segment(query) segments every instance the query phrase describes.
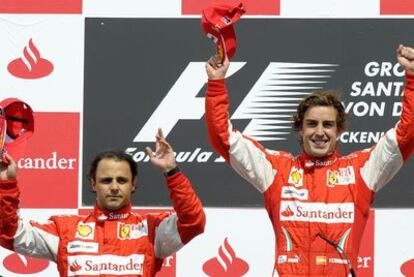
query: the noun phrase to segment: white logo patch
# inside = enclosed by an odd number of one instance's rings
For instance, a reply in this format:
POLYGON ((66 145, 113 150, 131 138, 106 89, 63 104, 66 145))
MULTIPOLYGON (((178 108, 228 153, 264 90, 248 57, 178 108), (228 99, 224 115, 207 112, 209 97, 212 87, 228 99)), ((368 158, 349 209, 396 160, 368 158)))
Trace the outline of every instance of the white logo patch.
POLYGON ((350 262, 346 259, 336 258, 329 258, 329 263, 338 264, 347 264, 350 262))
POLYGON ((135 254, 128 256, 106 255, 94 256, 88 255, 84 255, 68 256, 68 276, 99 276, 103 274, 114 275, 142 275, 143 273, 144 255, 140 254, 135 254))
POLYGON ((284 186, 282 187, 281 196, 283 198, 288 198, 286 199, 296 198, 300 200, 307 200, 309 196, 308 195, 308 190, 306 189, 298 189, 294 187, 290 186, 284 186))
POLYGON ((98 253, 99 245, 98 243, 94 242, 74 241, 70 242, 69 242, 67 246, 67 252, 70 253, 82 252, 91 253, 98 253))
POLYGON ((295 201, 282 201, 280 207, 280 221, 297 221, 308 222, 333 223, 354 223, 354 203, 317 203, 306 203, 295 201))
POLYGON ((277 264, 278 262, 278 264, 289 263, 299 263, 300 258, 298 257, 300 256, 296 255, 293 257, 287 257, 287 255, 280 255, 278 258, 277 264))

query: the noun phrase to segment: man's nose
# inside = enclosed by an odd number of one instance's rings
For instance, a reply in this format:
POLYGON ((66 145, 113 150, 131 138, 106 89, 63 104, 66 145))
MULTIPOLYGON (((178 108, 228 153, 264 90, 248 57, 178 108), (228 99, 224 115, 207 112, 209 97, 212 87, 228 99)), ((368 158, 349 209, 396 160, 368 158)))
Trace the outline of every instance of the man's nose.
POLYGON ((110 186, 110 190, 113 191, 117 191, 119 189, 119 185, 116 180, 115 180, 111 182, 110 186))
POLYGON ((319 135, 323 136, 324 134, 324 129, 322 125, 320 123, 316 128, 315 133, 317 134, 315 135, 319 135))

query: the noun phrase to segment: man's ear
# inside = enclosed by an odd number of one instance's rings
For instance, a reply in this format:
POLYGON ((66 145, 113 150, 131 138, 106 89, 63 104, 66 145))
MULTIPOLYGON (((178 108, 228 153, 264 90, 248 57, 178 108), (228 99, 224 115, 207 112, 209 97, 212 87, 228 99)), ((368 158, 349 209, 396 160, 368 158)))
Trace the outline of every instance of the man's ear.
POLYGON ((132 187, 131 191, 132 193, 135 192, 137 186, 136 181, 136 176, 132 181, 132 187))
POLYGON ((94 179, 90 178, 89 180, 91 187, 94 192, 96 192, 96 188, 95 187, 96 183, 94 179))

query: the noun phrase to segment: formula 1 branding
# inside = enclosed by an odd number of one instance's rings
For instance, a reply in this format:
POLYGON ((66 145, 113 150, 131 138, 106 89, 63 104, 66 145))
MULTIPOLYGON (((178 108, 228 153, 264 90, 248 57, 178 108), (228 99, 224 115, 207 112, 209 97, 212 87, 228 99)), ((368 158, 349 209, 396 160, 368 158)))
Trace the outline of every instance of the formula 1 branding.
MULTIPOLYGON (((341 65, 333 64, 286 63, 270 62, 267 67, 230 118, 232 121, 242 119, 250 119, 242 133, 258 141, 274 141, 287 140, 291 133, 291 124, 290 115, 295 111, 298 104, 312 89, 323 89, 317 85, 325 82, 322 78, 329 78, 339 69, 341 65), (299 79, 306 76, 306 82, 299 79), (326 75, 328 71, 330 75, 326 75), (262 131, 265 127, 266 131, 262 131)), ((196 97, 200 89, 205 83, 204 74, 204 63, 191 62, 187 67, 145 124, 134 138, 134 142, 154 141, 153 130, 158 126, 162 127, 166 136, 173 130, 180 120, 199 120, 204 114, 202 97, 196 97), (178 100, 186 109, 182 109, 173 104, 178 100), (192 84, 193 90, 183 89, 186 84, 192 84)), ((354 81, 351 86, 349 95, 352 99, 343 102, 346 114, 351 114, 356 117, 382 117, 387 116, 396 117, 401 114, 401 102, 388 103, 384 101, 354 101, 354 96, 365 100, 369 97, 402 97, 403 80, 394 82, 354 81)), ((401 78, 405 74, 398 63, 381 62, 371 61, 366 64, 363 71, 367 78, 385 78, 396 77, 401 78)), ((385 131, 345 131, 340 137, 341 143, 377 143, 385 131)), ((182 152, 177 153, 177 157, 180 162, 195 162, 204 163, 210 161, 223 162, 212 154, 197 147, 194 151, 182 152)), ((126 152, 131 153, 137 161, 150 161, 144 151, 137 151, 137 147, 127 147, 126 152)), ((228 75, 228 78, 247 65, 242 63, 233 62, 228 75)))
POLYGON ((310 203, 295 201, 282 201, 280 207, 280 217, 281 221, 299 221, 308 222, 331 223, 354 223, 354 203, 310 203))
MULTIPOLYGON (((292 114, 302 99, 314 91, 333 90, 339 93, 350 123, 339 138, 340 153, 346 155, 353 151, 369 147, 378 142, 385 132, 394 126, 399 119, 404 84, 404 71, 395 60, 395 49, 386 49, 385 45, 395 45, 391 38, 384 38, 383 32, 401 30, 403 26, 410 30, 414 25, 404 20, 348 20, 338 19, 327 21, 317 19, 297 20, 254 20, 246 18, 237 25, 237 37, 242 43, 231 63, 226 76, 229 103, 228 116, 234 129, 257 141, 265 148, 285 151, 296 155, 301 152, 300 134, 292 129, 292 114), (355 29, 365 30, 366 36, 358 37, 362 42, 359 51, 339 52, 333 49, 355 46, 351 43, 357 35, 355 29), (258 32, 253 44, 251 37, 251 30, 271 29, 275 33, 270 37, 258 32), (298 49, 304 36, 313 37, 312 48, 298 49), (283 44, 276 38, 285 37, 285 29, 294 30, 283 44), (374 42, 380 39, 388 41, 380 46, 374 42), (335 32, 339 27, 343 32, 335 32)), ((157 128, 161 127, 167 140, 173 145, 177 160, 194 179, 195 186, 200 186, 201 192, 211 196, 213 205, 228 205, 228 197, 212 195, 208 186, 202 185, 205 174, 212 177, 211 183, 217 189, 224 186, 231 189, 230 194, 235 195, 231 201, 237 205, 261 203, 260 195, 253 201, 247 191, 250 187, 237 185, 241 178, 225 169, 224 161, 211 146, 206 126, 205 97, 207 82, 205 63, 214 51, 210 41, 200 34, 199 19, 167 19, 137 18, 127 21, 115 18, 92 18, 85 23, 86 56, 91 58, 85 61, 85 73, 88 77, 84 93, 84 154, 84 165, 88 164, 94 154, 103 148, 120 147, 142 166, 143 183, 150 183, 155 174, 149 173, 151 165, 144 147, 153 145, 157 128), (165 31, 175 34, 174 38, 182 42, 180 47, 173 45, 167 52, 163 46, 171 44, 171 38, 153 35, 165 31), (115 32, 103 32, 102 23, 114 23, 115 32), (121 65, 116 64, 126 60, 140 61, 140 66, 132 62, 121 65), (108 133, 108 125, 112 127, 110 136, 102 136, 108 133), (145 66, 153 68, 151 72, 144 70, 145 66), (117 45, 116 41, 132 41, 117 45), (121 54, 110 60, 114 52, 121 54), (100 38, 99 43, 94 39, 98 34, 100 38)), ((148 188, 147 195, 168 205, 166 196, 162 201, 160 193, 151 193, 148 188)), ((343 181, 339 172, 331 174, 331 185, 336 182, 340 185, 343 181)), ((133 204, 152 202, 149 198, 143 196, 133 204)), ((401 40, 410 39, 408 32, 399 32, 401 40)))
POLYGON ((144 255, 136 254, 128 256, 106 255, 94 256, 80 255, 72 256, 68 256, 68 276, 94 276, 103 274, 116 275, 123 275, 127 274, 132 275, 142 275, 143 271, 144 255))

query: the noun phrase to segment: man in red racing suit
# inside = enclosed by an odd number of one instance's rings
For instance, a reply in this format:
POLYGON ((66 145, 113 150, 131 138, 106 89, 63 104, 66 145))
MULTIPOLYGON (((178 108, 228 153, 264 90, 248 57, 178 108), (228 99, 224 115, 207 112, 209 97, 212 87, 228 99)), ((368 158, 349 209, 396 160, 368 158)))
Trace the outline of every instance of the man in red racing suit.
POLYGON ((173 151, 159 130, 157 136, 156 151, 147 148, 147 152, 153 165, 159 168, 165 175, 175 213, 158 213, 143 215, 131 212, 130 194, 135 190, 136 164, 130 156, 119 150, 106 151, 99 154, 92 163, 89 175, 93 190, 97 193, 97 200, 93 212, 86 216, 70 215, 52 216, 48 223, 42 224, 33 221, 25 222, 18 216, 19 192, 16 180, 16 165, 9 155, 9 166, 2 164, 0 172, 0 241, 2 246, 27 256, 43 258, 56 262, 60 276, 154 276, 161 267, 163 259, 171 255, 204 230, 205 218, 202 205, 192 188, 191 183, 177 167, 173 151))
POLYGON ((347 156, 341 156, 336 149, 336 141, 344 127, 345 115, 344 108, 334 94, 327 92, 313 93, 300 103, 294 118, 294 126, 299 132, 302 143, 303 153, 296 157, 282 151, 273 151, 266 149, 256 141, 233 129, 228 116, 229 102, 224 77, 229 65, 229 60, 219 65, 213 57, 206 63, 206 70, 209 78, 206 96, 206 117, 209 140, 213 147, 229 164, 234 170, 263 194, 265 206, 272 224, 276 238, 274 276, 346 276, 353 273, 357 265, 357 256, 363 232, 375 194, 396 174, 413 151, 414 141, 414 49, 402 46, 397 49, 398 62, 406 69, 406 81, 403 99, 403 106, 400 121, 381 138, 376 145, 371 148, 355 152, 347 156))

